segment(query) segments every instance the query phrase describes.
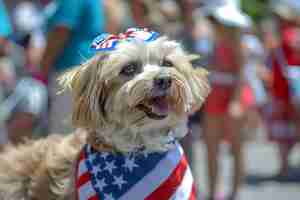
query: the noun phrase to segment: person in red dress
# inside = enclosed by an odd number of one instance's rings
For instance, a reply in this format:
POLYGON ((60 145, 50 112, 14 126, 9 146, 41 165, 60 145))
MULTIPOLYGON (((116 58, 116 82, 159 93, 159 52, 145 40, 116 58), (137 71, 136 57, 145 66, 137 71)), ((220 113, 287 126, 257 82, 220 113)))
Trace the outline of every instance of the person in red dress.
POLYGON ((233 187, 228 199, 236 199, 241 182, 243 167, 242 147, 240 134, 242 117, 243 113, 240 99, 241 90, 243 86, 242 73, 243 59, 241 47, 241 30, 252 25, 249 17, 241 12, 239 6, 233 3, 237 1, 226 0, 221 4, 216 6, 208 16, 215 28, 215 46, 213 60, 210 66, 210 79, 212 90, 208 98, 204 107, 203 138, 206 144, 207 154, 209 186, 209 190, 208 199, 218 199, 217 191, 218 167, 218 153, 221 142, 225 135, 226 139, 230 142, 234 163, 233 174, 233 187))
POLYGON ((272 6, 273 12, 278 26, 279 40, 277 46, 270 51, 271 63, 271 74, 272 78, 271 89, 271 107, 265 112, 267 121, 267 125, 271 141, 277 142, 279 144, 279 148, 281 164, 280 170, 278 176, 283 177, 288 175, 289 164, 288 159, 293 146, 299 141, 300 131, 300 112, 299 101, 294 99, 295 95, 292 89, 293 85, 289 80, 289 70, 293 69, 300 70, 300 15, 300 3, 297 1, 287 0, 278 2, 272 6))

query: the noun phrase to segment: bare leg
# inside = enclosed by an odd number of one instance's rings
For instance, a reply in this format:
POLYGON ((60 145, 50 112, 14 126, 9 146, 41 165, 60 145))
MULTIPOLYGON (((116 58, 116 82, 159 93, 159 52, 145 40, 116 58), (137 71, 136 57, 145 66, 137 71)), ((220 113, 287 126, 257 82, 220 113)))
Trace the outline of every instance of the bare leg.
POLYGON ((289 163, 289 155, 292 149, 293 145, 289 144, 287 144, 281 143, 283 144, 279 144, 279 152, 281 165, 280 168, 279 176, 284 176, 288 175, 289 163))
POLYGON ((224 127, 224 121, 223 117, 219 116, 214 116, 207 114, 204 119, 204 128, 203 137, 205 141, 206 145, 207 153, 207 160, 208 166, 207 164, 209 187, 209 197, 210 199, 214 199, 216 192, 217 187, 218 169, 218 152, 224 127))
POLYGON ((230 117, 228 121, 229 125, 231 140, 232 155, 233 155, 234 166, 233 187, 231 192, 230 199, 235 199, 238 192, 239 187, 240 187, 243 175, 244 165, 243 155, 242 148, 242 143, 243 145, 242 139, 241 132, 240 132, 243 121, 243 119, 241 118, 230 117))

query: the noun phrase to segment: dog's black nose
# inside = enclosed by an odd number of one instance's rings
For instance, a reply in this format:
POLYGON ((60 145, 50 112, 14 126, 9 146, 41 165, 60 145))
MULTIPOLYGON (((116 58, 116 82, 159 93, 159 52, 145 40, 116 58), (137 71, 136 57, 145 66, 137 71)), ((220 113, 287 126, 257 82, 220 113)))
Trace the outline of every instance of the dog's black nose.
POLYGON ((167 76, 162 76, 164 77, 158 77, 154 79, 154 86, 158 88, 159 89, 165 90, 170 88, 172 84, 172 80, 171 77, 167 76))

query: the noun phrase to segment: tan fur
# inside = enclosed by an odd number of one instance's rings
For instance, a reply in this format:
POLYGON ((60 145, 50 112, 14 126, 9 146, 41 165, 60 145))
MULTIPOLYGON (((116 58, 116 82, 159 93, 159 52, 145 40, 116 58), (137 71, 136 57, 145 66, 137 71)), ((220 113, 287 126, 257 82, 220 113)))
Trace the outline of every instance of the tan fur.
POLYGON ((73 170, 72 166, 76 158, 78 153, 85 141, 85 132, 78 132, 66 137, 55 135, 36 141, 28 141, 24 144, 15 147, 8 145, 0 156, 0 199, 3 200, 38 199, 64 199, 64 196, 70 195, 69 187, 73 170))
POLYGON ((0 156, 0 200, 54 200, 74 199, 74 177, 75 161, 80 150, 92 132, 94 139, 87 141, 93 141, 101 146, 110 147, 119 152, 127 153, 143 147, 150 152, 167 151, 173 145, 168 142, 170 138, 182 138, 187 132, 186 128, 187 116, 202 105, 210 90, 208 83, 206 71, 193 68, 190 62, 194 57, 185 53, 177 42, 168 40, 166 37, 162 37, 148 44, 142 43, 122 42, 115 51, 99 53, 81 66, 79 66, 68 72, 59 80, 65 89, 71 89, 75 103, 72 112, 73 124, 78 129, 75 133, 64 137, 55 135, 36 141, 29 141, 17 147, 8 146, 0 156), (142 110, 138 109, 138 105, 145 102, 154 96, 153 80, 160 75, 167 75, 172 78, 172 86, 167 94, 166 101, 170 106, 168 113, 165 118, 159 120, 151 118, 142 110), (141 71, 133 77, 125 77, 120 74, 121 70, 127 63, 137 60, 141 62, 141 71), (161 61, 167 57, 175 66, 169 67, 161 67, 161 61))

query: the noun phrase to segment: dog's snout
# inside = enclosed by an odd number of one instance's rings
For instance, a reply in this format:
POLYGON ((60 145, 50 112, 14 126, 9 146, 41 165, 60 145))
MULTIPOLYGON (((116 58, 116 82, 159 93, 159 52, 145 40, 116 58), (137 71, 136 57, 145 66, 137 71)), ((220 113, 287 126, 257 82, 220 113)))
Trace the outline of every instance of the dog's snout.
POLYGON ((167 76, 162 76, 164 77, 158 77, 154 79, 154 86, 158 88, 158 89, 162 89, 165 90, 170 88, 172 84, 172 80, 171 77, 167 76))

